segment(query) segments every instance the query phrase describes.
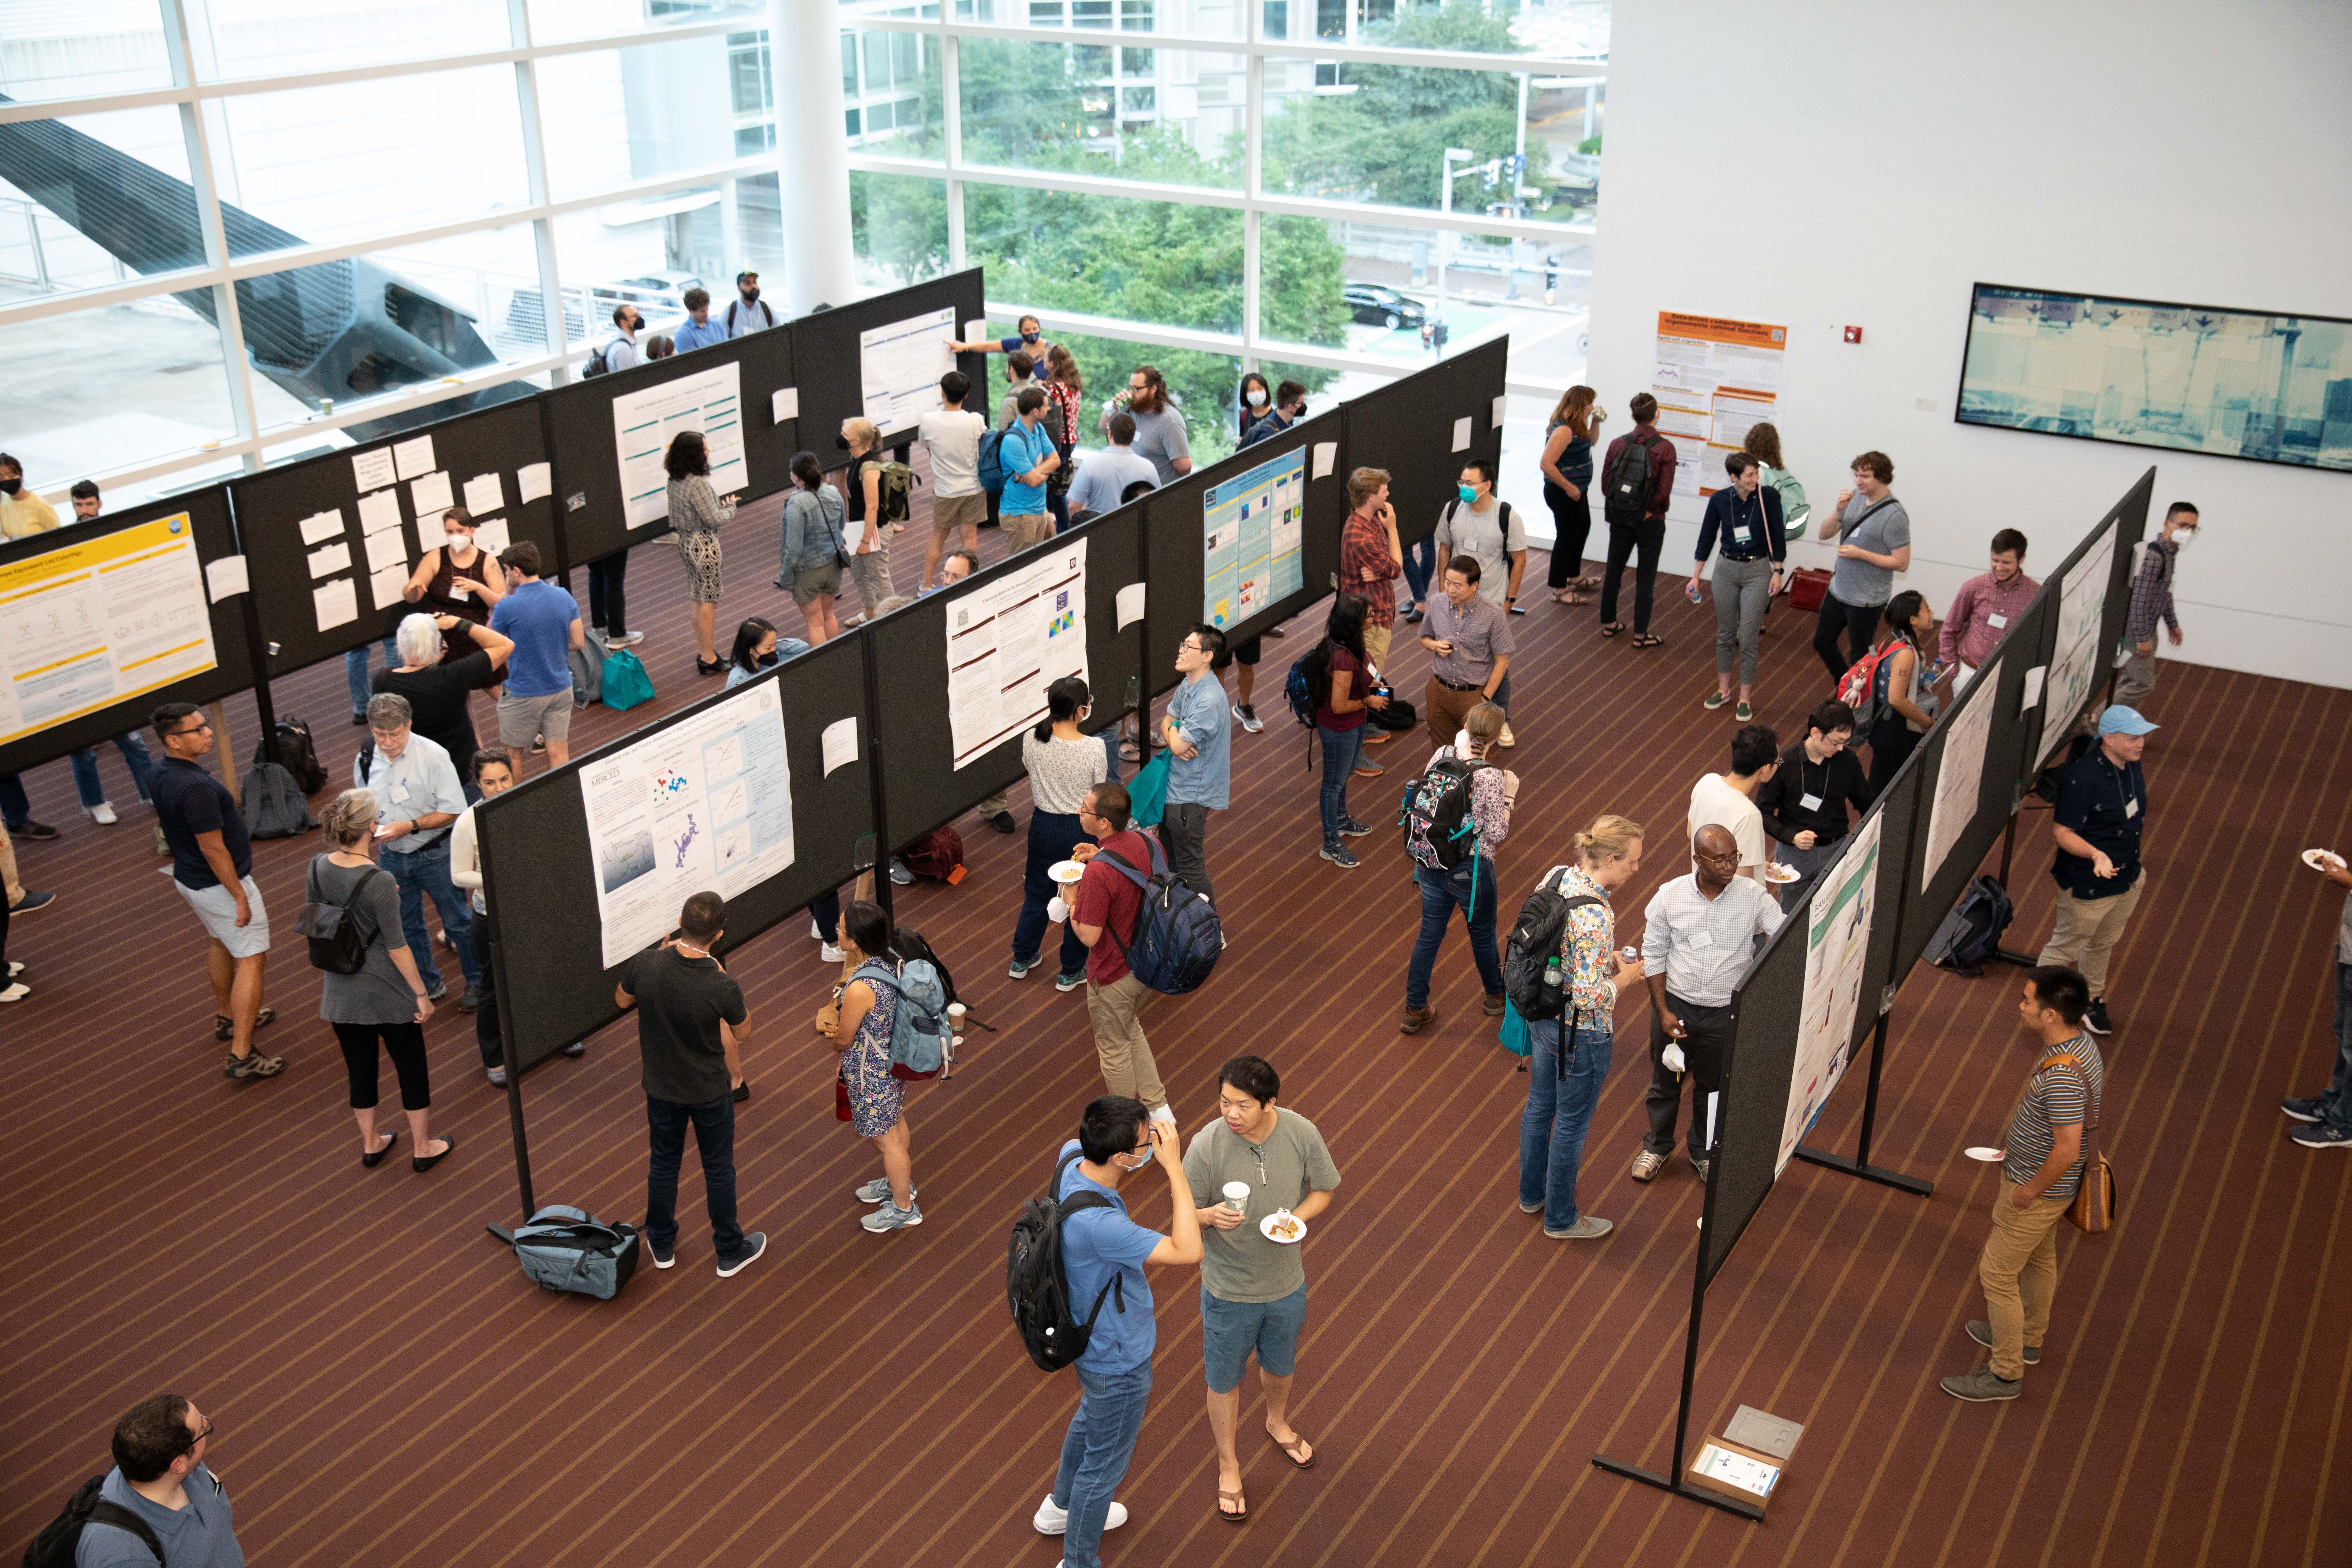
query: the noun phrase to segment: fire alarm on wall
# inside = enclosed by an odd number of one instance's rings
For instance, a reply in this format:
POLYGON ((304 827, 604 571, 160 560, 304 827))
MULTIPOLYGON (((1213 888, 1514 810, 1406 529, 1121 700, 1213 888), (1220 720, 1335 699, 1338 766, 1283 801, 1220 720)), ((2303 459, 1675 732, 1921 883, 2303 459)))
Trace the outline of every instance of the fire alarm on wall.
POLYGON ((1863 340, 1863 327, 1856 325, 1845 325, 1843 330, 1843 342, 1847 343, 1859 344, 1863 340))

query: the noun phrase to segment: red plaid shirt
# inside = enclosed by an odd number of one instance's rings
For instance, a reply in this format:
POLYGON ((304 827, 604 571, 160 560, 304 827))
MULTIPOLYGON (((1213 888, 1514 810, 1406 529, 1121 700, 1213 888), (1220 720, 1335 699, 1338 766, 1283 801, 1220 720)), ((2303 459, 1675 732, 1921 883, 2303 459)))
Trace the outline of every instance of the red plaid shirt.
POLYGON ((1403 563, 1390 552, 1386 527, 1376 518, 1352 512, 1344 527, 1340 545, 1340 592, 1361 595, 1370 601, 1366 625, 1386 627, 1393 625, 1396 608, 1394 581, 1403 563))

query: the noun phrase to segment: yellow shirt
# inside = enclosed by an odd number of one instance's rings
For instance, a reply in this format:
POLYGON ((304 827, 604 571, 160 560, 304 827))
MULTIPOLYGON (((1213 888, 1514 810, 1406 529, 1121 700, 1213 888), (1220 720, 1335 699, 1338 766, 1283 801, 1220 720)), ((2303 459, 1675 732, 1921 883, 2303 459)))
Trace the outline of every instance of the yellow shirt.
POLYGON ((41 497, 28 489, 21 489, 15 496, 0 495, 0 538, 17 539, 58 528, 60 524, 57 511, 41 497))

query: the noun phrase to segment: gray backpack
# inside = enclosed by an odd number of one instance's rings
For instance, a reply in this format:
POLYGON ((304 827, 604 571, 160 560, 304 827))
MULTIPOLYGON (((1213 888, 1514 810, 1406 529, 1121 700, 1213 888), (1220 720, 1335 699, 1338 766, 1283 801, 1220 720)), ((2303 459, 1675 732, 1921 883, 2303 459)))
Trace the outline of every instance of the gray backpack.
POLYGON ((593 628, 583 628, 583 646, 580 648, 570 649, 567 656, 572 685, 575 709, 600 702, 602 696, 602 671, 604 661, 611 650, 604 635, 593 628))
POLYGON ((527 1278, 545 1289, 586 1294, 603 1300, 616 1296, 634 1271, 639 1253, 639 1232, 629 1224, 608 1225, 579 1208, 553 1204, 538 1209, 526 1223, 510 1232, 495 1225, 487 1228, 512 1247, 527 1278))
POLYGON ((293 837, 319 826, 309 811, 307 798, 295 776, 281 764, 265 762, 249 771, 242 783, 242 809, 249 837, 257 840, 293 837))

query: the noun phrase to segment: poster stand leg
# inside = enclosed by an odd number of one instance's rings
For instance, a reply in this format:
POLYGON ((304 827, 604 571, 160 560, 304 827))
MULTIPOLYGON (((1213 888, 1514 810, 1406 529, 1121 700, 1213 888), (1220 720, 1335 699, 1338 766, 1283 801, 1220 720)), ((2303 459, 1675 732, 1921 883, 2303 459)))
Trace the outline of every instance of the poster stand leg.
POLYGON ((1926 1197, 1933 1195, 1934 1184, 1920 1178, 1871 1164, 1869 1161, 1890 1013, 1881 1012, 1874 1030, 1864 1106, 1856 1155, 1851 1159, 1801 1143, 1793 1152, 1795 1158, 1926 1197))
MULTIPOLYGON (((499 1009, 501 1049, 507 1079, 506 1091, 516 1173, 522 1216, 527 1219, 536 1209, 520 1087, 523 1075, 519 1067, 508 999, 510 994, 504 968, 502 946, 493 925, 487 946, 493 978, 494 998, 499 1009)), ((487 1226, 504 1245, 508 1240, 495 1226, 487 1226)))
MULTIPOLYGON (((887 873, 887 856, 896 854, 887 826, 886 797, 878 745, 869 734, 867 748, 868 796, 875 832, 859 837, 854 874, 870 875, 876 900, 895 931, 897 927, 893 880, 887 873)), ((881 712, 878 698, 882 686, 875 637, 861 637, 861 662, 866 695, 866 713, 881 712)))
MULTIPOLYGON (((2021 807, 2011 811, 2005 826, 2000 880, 2005 890, 2010 885, 2021 807)), ((2039 964, 2035 956, 1996 945, 1992 954, 1995 961, 2032 969, 2039 964)))

